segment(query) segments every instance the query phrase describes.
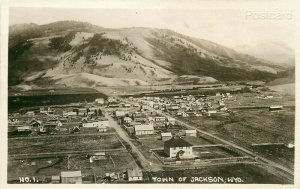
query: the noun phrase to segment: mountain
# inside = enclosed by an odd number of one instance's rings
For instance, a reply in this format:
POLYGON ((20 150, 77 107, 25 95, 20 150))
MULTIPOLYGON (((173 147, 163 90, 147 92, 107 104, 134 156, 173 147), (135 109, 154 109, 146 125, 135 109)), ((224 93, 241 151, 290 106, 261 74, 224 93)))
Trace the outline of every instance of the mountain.
POLYGON ((146 85, 175 84, 188 84, 213 83, 219 81, 248 80, 263 80, 268 81, 278 78, 281 72, 285 71, 285 67, 276 65, 268 61, 245 54, 240 53, 224 46, 206 40, 189 37, 170 30, 151 28, 134 28, 111 29, 93 25, 85 22, 67 21, 61 21, 44 25, 28 24, 21 26, 10 26, 9 41, 9 64, 8 68, 9 80, 9 86, 25 86, 38 87, 69 86, 84 87, 146 85))
POLYGON ((269 41, 265 41, 254 45, 248 45, 238 46, 237 49, 241 52, 263 59, 267 60, 285 67, 293 67, 295 64, 295 54, 294 50, 285 44, 281 42, 269 41))

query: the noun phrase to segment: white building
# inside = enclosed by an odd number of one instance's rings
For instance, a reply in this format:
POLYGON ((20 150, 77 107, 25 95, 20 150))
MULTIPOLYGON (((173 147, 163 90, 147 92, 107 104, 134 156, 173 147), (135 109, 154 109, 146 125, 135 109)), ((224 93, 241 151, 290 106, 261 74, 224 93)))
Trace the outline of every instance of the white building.
POLYGON ((168 118, 167 119, 167 120, 170 124, 175 125, 176 120, 175 119, 175 118, 170 117, 168 118))
POLYGON ((156 117, 154 118, 155 122, 167 121, 166 120, 166 118, 164 117, 156 117))
POLYGON ((94 100, 96 101, 95 102, 98 104, 99 104, 103 105, 105 101, 104 100, 103 98, 98 98, 94 100))
POLYGON ((135 135, 143 135, 154 134, 154 128, 152 124, 147 124, 149 125, 135 125, 135 135))
POLYGON ((172 134, 169 132, 167 133, 161 133, 161 140, 164 141, 170 140, 172 138, 172 134))
POLYGON ((185 130, 185 136, 196 137, 197 137, 197 131, 195 130, 185 130))
POLYGON ((115 111, 115 116, 118 117, 125 117, 126 114, 125 111, 117 111, 119 110, 115 111))
POLYGON ((96 121, 91 121, 83 122, 82 126, 87 128, 96 127, 100 127, 102 126, 109 127, 110 125, 108 120, 98 121, 100 120, 94 120, 96 121))
POLYGON ((175 157, 184 159, 185 158, 189 158, 193 157, 192 144, 191 144, 184 140, 180 138, 173 138, 169 140, 167 140, 164 144, 164 152, 171 158, 175 158, 175 157))
POLYGON ((143 175, 142 170, 138 169, 128 169, 127 172, 128 181, 142 181, 143 179, 143 175))

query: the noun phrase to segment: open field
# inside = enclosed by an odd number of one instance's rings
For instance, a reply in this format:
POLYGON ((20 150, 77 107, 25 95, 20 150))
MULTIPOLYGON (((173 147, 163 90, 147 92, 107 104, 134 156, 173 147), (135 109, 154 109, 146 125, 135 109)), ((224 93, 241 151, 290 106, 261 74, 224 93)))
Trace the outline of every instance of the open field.
POLYGON ((247 106, 268 107, 274 105, 291 106, 295 106, 295 98, 292 96, 282 96, 277 94, 271 93, 264 93, 265 96, 273 96, 273 98, 267 99, 261 98, 259 94, 247 93, 243 93, 245 94, 237 94, 231 99, 226 101, 226 106, 229 108, 235 108, 247 106))
POLYGON ((218 147, 206 147, 200 148, 196 147, 192 149, 194 150, 193 151, 194 155, 198 157, 203 160, 206 159, 223 158, 234 157, 238 157, 239 155, 230 151, 226 150, 226 148, 218 147))
POLYGON ((118 149, 123 147, 119 140, 118 140, 114 134, 110 135, 96 135, 92 136, 88 135, 84 136, 85 135, 74 135, 58 136, 50 137, 24 138, 20 139, 14 138, 8 139, 8 154, 29 154, 42 153, 71 151, 90 150, 99 150, 114 149, 118 149))
MULTIPOLYGON (((294 136, 295 126, 294 118, 295 114, 293 109, 286 108, 280 112, 270 112, 266 109, 256 110, 240 110, 233 113, 228 116, 218 116, 216 115, 208 117, 201 117, 193 119, 185 118, 179 118, 186 122, 194 125, 198 127, 198 128, 219 136, 230 141, 241 144, 247 148, 251 148, 253 143, 257 144, 262 143, 283 143, 285 144, 294 143, 294 136)), ((275 150, 267 152, 263 150, 257 150, 257 152, 263 155, 269 156, 273 160, 284 164, 288 163, 289 167, 293 167, 294 158, 293 153, 289 152, 288 148, 284 148, 279 151, 281 152, 275 150), (288 155, 280 155, 280 153, 283 154, 287 153, 288 155)))

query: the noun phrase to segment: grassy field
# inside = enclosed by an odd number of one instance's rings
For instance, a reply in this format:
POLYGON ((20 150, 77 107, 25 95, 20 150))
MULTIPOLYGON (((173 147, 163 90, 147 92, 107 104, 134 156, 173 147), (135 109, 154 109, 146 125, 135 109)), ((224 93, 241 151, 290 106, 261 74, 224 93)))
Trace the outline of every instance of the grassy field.
POLYGON ((93 150, 118 149, 123 147, 122 145, 116 137, 117 136, 113 135, 97 135, 89 136, 80 135, 76 136, 72 135, 47 137, 31 138, 21 138, 23 139, 12 138, 8 140, 8 154, 28 154, 43 153, 54 152, 75 151, 86 150, 84 151, 93 150))
MULTIPOLYGON (((205 117, 205 116, 193 119, 187 118, 179 118, 186 122, 198 127, 200 129, 205 130, 222 138, 231 141, 249 148, 252 148, 252 144, 269 143, 282 143, 286 144, 294 142, 295 122, 295 113, 293 109, 285 108, 284 111, 278 112, 270 112, 266 109, 252 110, 238 110, 228 116, 219 116, 215 115, 210 117, 205 117)), ((293 167, 294 157, 293 152, 287 148, 284 148, 279 150, 266 150, 256 149, 254 150, 261 154, 269 157, 273 160, 285 164, 287 163, 289 167, 293 167), (289 154, 287 155, 281 155, 283 154, 289 154)))

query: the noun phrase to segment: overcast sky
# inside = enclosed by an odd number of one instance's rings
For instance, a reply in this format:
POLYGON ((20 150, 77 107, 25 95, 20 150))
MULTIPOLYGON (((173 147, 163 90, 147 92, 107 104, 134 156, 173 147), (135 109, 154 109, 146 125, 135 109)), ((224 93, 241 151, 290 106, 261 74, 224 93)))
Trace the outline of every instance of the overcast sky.
POLYGON ((95 9, 87 8, 83 9, 41 8, 10 8, 10 25, 24 23, 28 23, 45 24, 56 21, 67 20, 83 21, 104 27, 112 28, 135 27, 143 27, 166 28, 191 36, 209 40, 229 47, 236 48, 241 45, 252 45, 266 41, 273 41, 285 43, 290 47, 294 49, 295 33, 295 19, 292 11, 279 11, 280 18, 275 18, 269 15, 265 18, 261 18, 262 13, 274 13, 274 11, 264 11, 236 9, 209 9, 184 9, 102 9, 95 9))

